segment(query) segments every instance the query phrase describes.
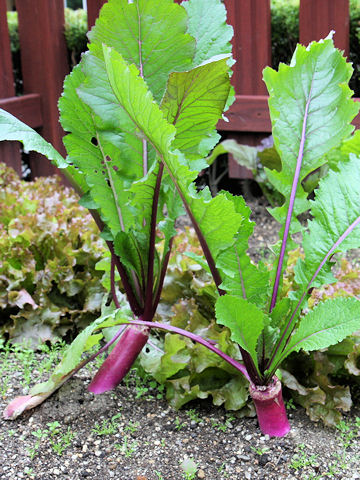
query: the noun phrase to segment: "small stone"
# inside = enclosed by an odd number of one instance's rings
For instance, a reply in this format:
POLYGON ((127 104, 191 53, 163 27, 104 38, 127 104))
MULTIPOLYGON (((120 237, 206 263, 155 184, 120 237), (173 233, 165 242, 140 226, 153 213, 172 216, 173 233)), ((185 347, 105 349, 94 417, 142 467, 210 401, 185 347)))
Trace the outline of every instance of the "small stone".
POLYGON ((270 460, 270 456, 266 454, 264 454, 259 457, 259 463, 261 466, 265 466, 270 460))
POLYGON ((248 441, 250 441, 252 439, 252 435, 250 434, 249 434, 245 436, 245 440, 248 441))
POLYGON ((58 475, 62 474, 60 473, 62 472, 58 469, 56 467, 53 471, 53 474, 58 475))
POLYGON ((250 461, 250 457, 246 455, 238 455, 238 457, 237 455, 238 459, 243 461, 246 462, 250 461))
POLYGON ((102 452, 98 450, 95 450, 94 454, 96 455, 94 456, 100 457, 102 454, 102 452))
POLYGON ((197 473, 197 475, 199 479, 203 479, 205 478, 205 474, 204 470, 200 469, 199 470, 197 473))

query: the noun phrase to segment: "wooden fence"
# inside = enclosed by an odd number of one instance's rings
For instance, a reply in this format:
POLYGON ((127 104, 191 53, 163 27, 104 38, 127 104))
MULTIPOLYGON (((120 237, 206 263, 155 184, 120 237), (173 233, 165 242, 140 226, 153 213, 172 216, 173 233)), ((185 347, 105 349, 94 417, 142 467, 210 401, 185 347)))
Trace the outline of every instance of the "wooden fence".
MULTIPOLYGON (((17 0, 16 4, 19 18, 19 32, 24 96, 15 97, 10 48, 6 17, 6 0, 0 0, 0 107, 12 113, 37 130, 63 154, 64 150, 62 142, 63 132, 58 122, 57 101, 61 93, 64 77, 69 71, 64 33, 64 17, 63 0, 17 0)), ((262 80, 262 70, 267 65, 271 65, 271 23, 270 0, 224 0, 228 13, 228 21, 234 26, 233 53, 237 61, 234 67, 233 83, 236 91, 236 101, 227 115, 229 122, 220 121, 218 127, 230 137, 237 138, 243 143, 255 145, 262 138, 270 133, 271 128, 267 103, 266 88, 262 80)), ((305 44, 324 37, 333 29, 335 33, 335 45, 348 53, 349 49, 349 0, 300 0, 299 24, 300 28, 300 42, 305 44)), ((0 147, 0 159, 21 172, 20 147, 13 143, 1 142, 0 147)), ((30 163, 33 176, 52 174, 56 169, 37 154, 31 154, 30 163)), ((93 25, 100 9, 106 0, 87 0, 89 28, 93 25)), ((231 177, 244 176, 244 171, 231 160, 229 171, 231 177)), ((358 116, 354 123, 360 127, 360 120, 358 116)), ((173 0, 180 4, 182 0, 173 0)))

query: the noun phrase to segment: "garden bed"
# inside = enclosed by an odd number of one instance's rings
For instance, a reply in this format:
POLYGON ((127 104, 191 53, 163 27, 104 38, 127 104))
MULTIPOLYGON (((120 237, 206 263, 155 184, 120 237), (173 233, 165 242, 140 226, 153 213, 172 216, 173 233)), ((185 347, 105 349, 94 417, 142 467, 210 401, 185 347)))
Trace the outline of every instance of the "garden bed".
MULTIPOLYGON (((171 410, 164 399, 157 399, 158 391, 133 376, 113 392, 95 396, 86 390, 85 384, 90 381, 91 373, 85 370, 63 387, 40 407, 31 412, 27 412, 15 422, 0 420, 0 475, 2 479, 18 479, 22 478, 75 480, 96 478, 130 480, 176 480, 189 478, 215 480, 234 479, 360 479, 360 445, 356 436, 356 415, 360 415, 359 406, 346 419, 343 433, 311 422, 302 409, 291 410, 289 414, 292 430, 285 438, 269 440, 261 434, 254 418, 236 418, 236 415, 211 406, 207 402, 195 403, 180 411, 171 410), (186 477, 180 463, 187 457, 193 459, 197 463, 196 475, 186 477)), ((20 374, 15 374, 11 381, 6 397, 1 399, 1 409, 5 406, 7 400, 20 391, 17 385, 20 374)))
MULTIPOLYGON (((292 431, 283 439, 268 439, 261 434, 255 418, 238 418, 235 414, 213 406, 207 401, 191 403, 179 411, 170 408, 163 397, 162 391, 150 379, 142 380, 133 374, 114 391, 95 396, 87 391, 86 386, 95 370, 95 366, 80 372, 41 406, 12 422, 0 419, 0 479, 32 478, 37 480, 99 478, 129 480, 174 480, 203 478, 208 480, 241 479, 360 479, 360 464, 359 423, 360 409, 357 405, 341 425, 342 430, 331 429, 310 421, 302 408, 295 408, 291 401, 287 403, 292 431), (196 472, 187 476, 180 464, 187 457, 196 463, 196 472)), ((9 357, 9 379, 5 369, 2 373, 1 398, 0 406, 2 410, 10 399, 27 391, 31 375, 31 382, 36 381, 36 370, 40 371, 47 357, 43 354, 18 352, 9 357)), ((266 211, 264 201, 260 199, 250 202, 258 226, 250 244, 250 253, 260 252, 263 256, 276 237, 277 225, 266 211)), ((47 379, 48 373, 42 372, 42 379, 47 379)))

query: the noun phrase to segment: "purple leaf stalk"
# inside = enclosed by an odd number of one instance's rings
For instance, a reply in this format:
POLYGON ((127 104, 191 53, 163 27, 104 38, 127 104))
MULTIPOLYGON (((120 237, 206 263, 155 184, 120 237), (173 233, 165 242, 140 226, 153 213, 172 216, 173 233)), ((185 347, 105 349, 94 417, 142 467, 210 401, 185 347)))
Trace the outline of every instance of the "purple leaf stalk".
POLYGON ((149 328, 142 326, 128 325, 112 351, 102 365, 89 385, 88 390, 95 394, 100 394, 113 389, 119 384, 130 370, 133 364, 148 340, 149 336, 149 328))

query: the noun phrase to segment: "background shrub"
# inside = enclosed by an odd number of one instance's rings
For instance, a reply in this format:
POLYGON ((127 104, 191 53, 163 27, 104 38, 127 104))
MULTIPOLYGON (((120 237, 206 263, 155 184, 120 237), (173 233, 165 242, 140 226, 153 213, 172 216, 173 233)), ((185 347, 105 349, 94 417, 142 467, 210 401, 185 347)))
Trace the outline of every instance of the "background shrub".
POLYGON ((69 8, 65 8, 65 35, 67 46, 69 51, 71 67, 73 67, 79 62, 81 53, 85 51, 87 46, 87 39, 86 34, 88 29, 87 22, 87 15, 85 11, 81 9, 75 10, 69 8))

